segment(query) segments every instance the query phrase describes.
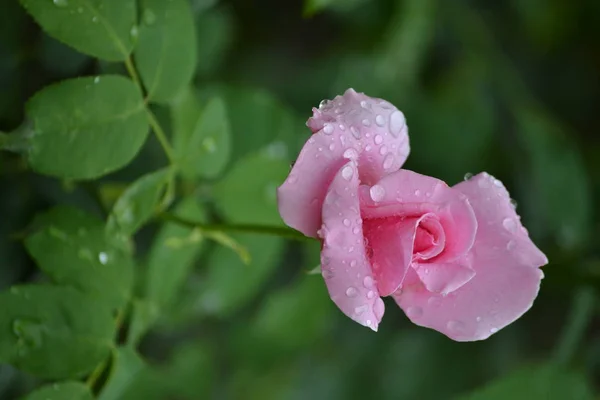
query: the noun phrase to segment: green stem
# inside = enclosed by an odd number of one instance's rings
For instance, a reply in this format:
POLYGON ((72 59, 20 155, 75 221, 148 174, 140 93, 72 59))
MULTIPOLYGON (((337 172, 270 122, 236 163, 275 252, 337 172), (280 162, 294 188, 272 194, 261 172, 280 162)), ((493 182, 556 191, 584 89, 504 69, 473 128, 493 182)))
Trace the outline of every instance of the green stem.
POLYGON ((98 380, 102 375, 109 362, 109 358, 107 358, 99 364, 98 365, 89 376, 86 381, 86 385, 91 389, 89 390, 93 390, 98 380))
POLYGON ((575 293, 573 302, 570 313, 560 338, 555 352, 554 359, 558 364, 565 365, 571 360, 576 352, 579 345, 592 318, 596 304, 596 296, 593 287, 580 287, 575 293))
POLYGON ((305 236, 299 232, 288 228, 262 225, 244 224, 203 224, 188 220, 169 213, 161 213, 158 217, 163 220, 192 228, 197 228, 203 231, 210 232, 250 233, 277 236, 293 240, 304 241, 310 241, 315 239, 313 238, 305 236))
MULTIPOLYGON (((148 117, 149 122, 152 129, 164 150, 168 159, 171 164, 174 164, 174 153, 173 149, 170 144, 164 131, 155 116, 150 109, 146 105, 146 109, 148 117)), ((125 61, 125 65, 128 72, 134 82, 141 92, 143 92, 142 84, 136 69, 130 56, 125 61)))

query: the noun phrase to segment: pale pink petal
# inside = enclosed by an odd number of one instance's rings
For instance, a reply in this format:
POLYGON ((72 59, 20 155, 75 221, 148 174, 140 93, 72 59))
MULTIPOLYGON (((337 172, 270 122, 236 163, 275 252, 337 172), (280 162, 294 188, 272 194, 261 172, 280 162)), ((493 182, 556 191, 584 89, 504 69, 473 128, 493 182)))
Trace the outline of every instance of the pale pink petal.
POLYGON ((455 291, 472 279, 475 275, 475 271, 467 266, 457 262, 444 264, 434 263, 414 263, 413 267, 426 289, 431 292, 445 294, 455 291))
POLYGON ((364 222, 364 233, 371 254, 370 259, 380 296, 388 296, 395 292, 402 283, 405 275, 412 261, 415 236, 420 218, 410 218, 402 219, 398 218, 389 220, 381 219, 372 219, 364 222))
POLYGON ((438 218, 445 232, 445 246, 443 252, 431 260, 440 263, 447 262, 461 257, 470 249, 474 241, 477 230, 477 220, 467 197, 458 190, 447 186, 443 181, 407 170, 402 169, 386 176, 367 190, 361 188, 361 210, 364 219, 381 218, 396 216, 420 216, 426 213, 434 213, 438 218))
POLYGON ((467 195, 479 222, 477 234, 471 253, 471 266, 476 275, 461 287, 445 296, 429 292, 423 285, 414 271, 408 272, 401 292, 397 292, 394 297, 409 318, 416 324, 434 329, 457 341, 467 341, 482 340, 516 320, 530 308, 537 295, 543 274, 538 267, 547 264, 547 257, 532 243, 510 203, 510 197, 501 182, 486 174, 481 174, 459 184, 454 188, 467 195))
POLYGON ((342 96, 337 96, 334 100, 325 102, 317 109, 313 109, 313 117, 308 120, 307 124, 314 133, 304 146, 290 174, 278 191, 278 202, 280 214, 287 225, 302 232, 306 235, 314 237, 321 224, 321 207, 329 184, 340 167, 350 159, 358 162, 361 182, 370 184, 377 181, 386 174, 397 170, 401 167, 409 153, 408 133, 404 115, 388 102, 367 96, 350 89, 342 96))
POLYGON ((376 331, 384 312, 384 305, 377 288, 365 250, 362 222, 359 210, 358 191, 359 182, 356 164, 352 161, 343 166, 337 173, 330 186, 323 205, 323 225, 319 233, 323 240, 321 256, 322 270, 329 293, 332 299, 342 312, 354 320, 376 331))

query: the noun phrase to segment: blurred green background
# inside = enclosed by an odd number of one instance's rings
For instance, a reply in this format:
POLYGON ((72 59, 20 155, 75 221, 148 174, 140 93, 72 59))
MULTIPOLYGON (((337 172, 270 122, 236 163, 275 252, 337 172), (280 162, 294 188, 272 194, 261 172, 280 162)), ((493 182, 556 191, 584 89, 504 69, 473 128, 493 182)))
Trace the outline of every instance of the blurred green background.
MULTIPOLYGON (((514 0, 319 0, 303 1, 191 0, 197 30, 198 62, 193 96, 202 101, 215 92, 224 97, 232 133, 231 155, 223 174, 200 181, 185 181, 177 187, 179 195, 195 199, 211 221, 280 225, 274 193, 310 132, 304 125, 312 107, 350 87, 393 103, 407 115, 412 151, 405 167, 456 184, 468 173, 488 172, 505 182, 535 243, 549 256, 541 291, 532 309, 522 318, 484 342, 454 343, 439 333, 412 325, 391 300, 386 298, 386 314, 377 335, 342 315, 328 297, 321 276, 306 273, 318 264, 318 245, 250 234, 235 236, 252 254, 252 264, 246 267, 232 251, 208 242, 196 245, 187 258, 195 266, 169 308, 161 311, 156 325, 138 346, 146 364, 126 379, 115 399, 432 399, 597 399, 600 392, 600 323, 597 291, 600 287, 600 117, 600 1, 514 0)), ((0 130, 10 131, 22 123, 25 101, 43 86, 69 77, 107 73, 124 73, 122 66, 89 58, 45 35, 15 0, 0 0, 0 130)), ((0 157, 0 286, 3 290, 16 283, 44 280, 16 236, 38 212, 56 204, 69 204, 97 213, 97 206, 87 187, 32 174, 19 156, 3 152, 0 157)), ((166 163, 158 142, 152 136, 132 165, 97 182, 107 202, 131 180, 166 163)), ((14 399, 43 382, 6 365, 0 367, 0 399, 14 399)), ((152 263, 151 247, 160 225, 152 224, 136 235, 139 282, 152 263)), ((174 118, 169 107, 154 107, 164 127, 174 118)))

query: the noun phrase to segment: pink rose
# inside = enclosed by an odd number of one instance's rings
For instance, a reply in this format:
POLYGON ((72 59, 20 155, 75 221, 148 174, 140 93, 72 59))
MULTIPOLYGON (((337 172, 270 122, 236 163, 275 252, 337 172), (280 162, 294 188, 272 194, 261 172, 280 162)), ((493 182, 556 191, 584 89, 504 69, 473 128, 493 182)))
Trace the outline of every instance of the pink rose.
POLYGON ((400 169, 409 153, 408 132, 403 114, 388 102, 349 90, 343 95, 321 104, 307 124, 314 133, 303 148, 288 178, 278 190, 279 211, 285 222, 306 235, 322 239, 321 263, 323 276, 332 300, 350 318, 376 331, 384 313, 383 296, 392 296, 413 323, 434 329, 457 341, 482 340, 514 321, 530 308, 538 292, 543 274, 539 267, 547 263, 547 258, 533 243, 510 202, 509 194, 501 182, 484 172, 452 187, 437 179, 400 169))

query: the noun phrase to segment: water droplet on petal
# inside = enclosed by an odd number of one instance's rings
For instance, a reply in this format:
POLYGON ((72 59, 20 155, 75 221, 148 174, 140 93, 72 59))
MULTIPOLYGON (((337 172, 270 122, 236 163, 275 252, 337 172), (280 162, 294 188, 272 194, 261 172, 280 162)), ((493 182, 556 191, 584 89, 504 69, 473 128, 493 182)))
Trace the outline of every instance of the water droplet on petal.
POLYGON ((421 316, 422 316, 423 312, 422 308, 417 306, 411 306, 406 309, 406 315, 410 318, 417 318, 421 316))
POLYGON ((390 131, 393 136, 397 138, 400 134, 401 131, 405 124, 405 118, 403 114, 399 111, 396 111, 391 114, 390 119, 390 131))
POLYGON ((332 142, 329 146, 329 150, 332 151, 335 149, 335 146, 332 142))
POLYGON ((342 170, 342 177, 346 180, 350 181, 354 173, 354 171, 352 167, 348 165, 346 165, 342 170))
POLYGON ((356 139, 360 139, 360 133, 356 127, 352 126, 351 126, 350 130, 352 134, 356 139))
POLYGON ((377 298, 373 306, 373 312, 377 319, 380 320, 383 316, 385 309, 385 305, 382 299, 381 298, 377 298))
POLYGON ((503 227, 508 231, 512 233, 515 233, 517 228, 517 225, 513 218, 505 218, 502 223, 503 227))
POLYGON ((346 219, 343 220, 343 224, 348 227, 352 224, 351 223, 350 220, 346 218, 346 219))
POLYGON ((485 189, 490 187, 490 183, 489 179, 487 175, 480 177, 477 182, 479 187, 485 189))
POLYGON ((473 174, 471 173, 466 173, 464 176, 464 180, 467 181, 473 177, 473 174))
POLYGON ((383 137, 380 135, 376 135, 374 138, 374 142, 376 145, 380 145, 383 141, 383 137))
POLYGON ((454 320, 452 320, 447 323, 447 327, 450 331, 457 332, 461 332, 465 329, 465 325, 463 322, 454 320))
POLYGON ((385 195, 385 189, 380 185, 376 184, 370 188, 370 195, 372 200, 376 202, 382 201, 385 195))
POLYGON ((421 191, 417 189, 418 190, 415 190, 414 194, 416 195, 414 196, 419 196, 421 195, 421 191))
POLYGON ((345 292, 346 296, 352 298, 356 296, 358 292, 357 289, 353 287, 349 287, 345 292))
POLYGON ((380 155, 382 155, 382 156, 386 154, 387 153, 387 149, 386 146, 381 146, 380 150, 379 151, 380 155))
POLYGON ((357 307, 356 306, 354 311, 356 315, 361 315, 368 310, 369 306, 365 304, 363 305, 357 307))
POLYGON ((514 209, 512 210, 516 210, 518 204, 516 200, 512 199, 510 199, 510 203, 512 208, 514 209))
POLYGON ((375 119, 376 124, 381 127, 385 125, 385 118, 381 115, 377 115, 375 119))
POLYGON ((332 134, 334 130, 334 127, 330 124, 325 124, 323 130, 324 133, 328 135, 332 134))
POLYGON ((356 267, 357 263, 357 262, 356 260, 352 260, 350 263, 350 267, 356 267))
POLYGON ((350 148, 344 151, 343 156, 344 158, 354 160, 358 158, 358 153, 354 148, 350 148))
POLYGON ((507 244, 506 248, 509 252, 510 251, 514 250, 516 246, 516 242, 512 240, 510 240, 507 244))
POLYGON ((494 327, 493 326, 490 330, 490 334, 491 332, 492 334, 498 332, 498 329, 494 327))
POLYGON ((341 124, 340 123, 339 128, 340 130, 345 131, 346 127, 345 129, 345 125, 341 124))
POLYGON ((327 106, 329 102, 329 100, 327 99, 323 99, 319 104, 319 109, 321 109, 327 106))
POLYGON ((362 122, 363 125, 367 127, 371 125, 371 123, 369 119, 363 119, 362 122))
POLYGON ((367 298, 370 299, 371 299, 375 296, 375 292, 371 290, 369 290, 367 294, 367 298))
POLYGON ((437 307, 441 306, 442 302, 441 298, 437 297, 430 297, 428 300, 428 304, 431 306, 437 307))
POLYGON ((504 186, 500 180, 496 179, 494 179, 493 182, 495 186, 500 187, 504 187, 504 186))
POLYGON ((322 269, 322 275, 325 280, 328 280, 334 277, 334 272, 328 269, 322 269))
POLYGON ((372 147, 369 145, 368 144, 365 148, 365 151, 369 152, 370 150, 371 152, 372 147))
POLYGON ((391 169, 394 163, 394 158, 393 154, 390 153, 384 158, 383 165, 382 165, 385 170, 391 169))
POLYGON ((363 280, 363 283, 364 287, 368 289, 373 287, 374 283, 374 281, 372 277, 370 276, 365 276, 363 280))

